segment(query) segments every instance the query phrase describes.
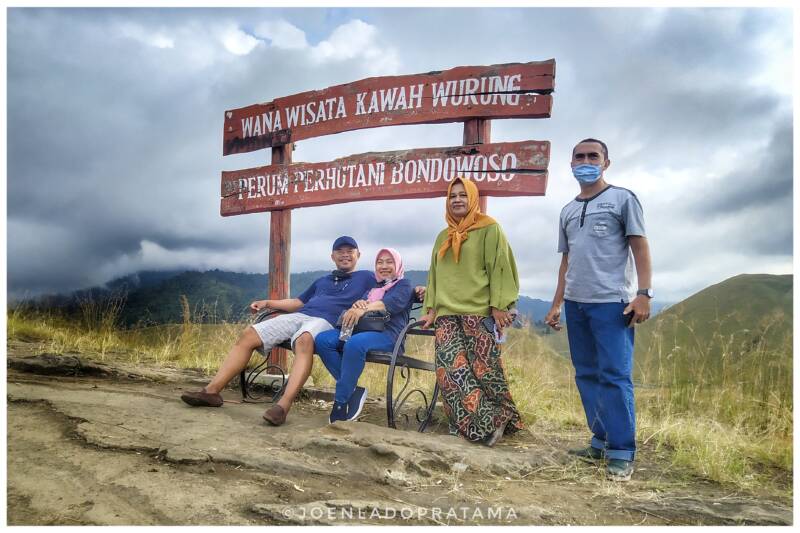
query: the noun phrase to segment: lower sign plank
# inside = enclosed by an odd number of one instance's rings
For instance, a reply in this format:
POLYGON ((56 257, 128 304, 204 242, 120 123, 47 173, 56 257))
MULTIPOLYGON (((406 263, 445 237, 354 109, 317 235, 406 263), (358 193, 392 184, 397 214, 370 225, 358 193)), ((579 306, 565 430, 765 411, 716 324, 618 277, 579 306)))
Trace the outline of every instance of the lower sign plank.
POLYGON ((435 197, 444 195, 450 182, 457 176, 462 176, 475 182, 483 196, 520 196, 545 195, 550 147, 549 141, 523 141, 517 142, 361 154, 323 163, 298 163, 287 165, 273 165, 243 170, 222 172, 221 212, 223 216, 360 201, 435 197))

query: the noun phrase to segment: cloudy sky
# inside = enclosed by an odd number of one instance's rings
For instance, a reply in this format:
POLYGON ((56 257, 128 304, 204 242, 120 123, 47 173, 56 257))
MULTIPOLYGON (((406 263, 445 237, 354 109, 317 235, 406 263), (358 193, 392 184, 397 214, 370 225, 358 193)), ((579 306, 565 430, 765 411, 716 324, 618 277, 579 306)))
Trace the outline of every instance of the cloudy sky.
MULTIPOLYGON (((373 76, 412 74, 454 67, 555 59, 557 63, 553 113, 550 119, 497 120, 492 123, 492 141, 548 140, 552 143, 549 186, 545 197, 489 199, 489 212, 504 226, 519 264, 523 294, 549 300, 555 287, 558 212, 579 190, 569 168, 570 150, 577 140, 591 136, 607 141, 612 162, 606 181, 634 190, 643 204, 654 265, 654 285, 658 298, 675 302, 709 285, 741 273, 792 273, 792 11, 787 9, 543 9, 34 9, 10 8, 7 13, 7 261, 9 294, 11 298, 96 285, 138 270, 187 268, 266 272, 269 213, 222 218, 219 214, 220 172, 268 164, 269 150, 221 157, 223 111, 373 76)), ((330 268, 330 242, 340 233, 352 234, 361 244, 366 269, 380 245, 400 248, 409 269, 426 269, 434 236, 444 227, 443 199, 354 203, 292 211, 292 271, 330 268)), ((369 129, 297 142, 293 161, 321 162, 357 153, 461 144, 461 123, 369 129)))

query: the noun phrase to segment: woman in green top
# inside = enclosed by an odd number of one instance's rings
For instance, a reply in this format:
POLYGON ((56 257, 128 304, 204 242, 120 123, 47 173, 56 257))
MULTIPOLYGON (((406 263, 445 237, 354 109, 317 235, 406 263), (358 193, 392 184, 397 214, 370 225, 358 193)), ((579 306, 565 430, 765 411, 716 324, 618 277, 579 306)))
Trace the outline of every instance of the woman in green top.
POLYGON ((492 446, 504 435, 523 429, 521 418, 509 391, 497 338, 514 320, 509 310, 518 300, 519 280, 511 249, 501 228, 495 220, 481 213, 478 204, 479 196, 477 187, 471 180, 456 178, 448 188, 446 211, 447 228, 438 235, 433 249, 424 304, 423 327, 435 326, 436 378, 442 393, 443 407, 448 417, 450 433, 492 446), (492 317, 495 326, 490 329, 488 317, 492 317))

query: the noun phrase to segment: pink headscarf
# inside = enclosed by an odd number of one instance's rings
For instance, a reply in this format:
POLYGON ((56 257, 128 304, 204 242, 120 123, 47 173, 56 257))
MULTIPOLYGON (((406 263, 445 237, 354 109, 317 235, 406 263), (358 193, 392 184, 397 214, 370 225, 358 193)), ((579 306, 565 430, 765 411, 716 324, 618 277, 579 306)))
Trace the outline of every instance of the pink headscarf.
MULTIPOLYGON (((382 252, 388 252, 393 258, 395 265, 395 276, 392 280, 381 287, 377 287, 370 290, 367 297, 367 302, 372 302, 381 300, 386 292, 400 280, 404 278, 404 268, 401 256, 398 251, 392 248, 382 248, 376 256, 376 263, 382 252)), ((375 276, 377 281, 381 283, 382 279, 376 271, 375 276)))

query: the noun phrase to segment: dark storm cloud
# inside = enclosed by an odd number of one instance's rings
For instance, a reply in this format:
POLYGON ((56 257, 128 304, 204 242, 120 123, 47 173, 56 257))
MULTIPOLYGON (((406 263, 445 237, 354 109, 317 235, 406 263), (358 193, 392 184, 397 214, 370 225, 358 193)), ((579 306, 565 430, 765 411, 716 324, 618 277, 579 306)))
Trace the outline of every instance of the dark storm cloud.
POLYGON ((769 143, 763 149, 754 151, 754 157, 741 166, 713 180, 699 181, 693 199, 682 207, 681 211, 699 223, 722 220, 730 223, 735 244, 739 250, 768 255, 791 255, 793 231, 792 213, 793 185, 793 129, 790 119, 777 124, 769 143))
MULTIPOLYGON (((223 110, 324 85, 365 77, 369 72, 354 61, 345 69, 339 63, 317 65, 307 51, 273 49, 262 42, 246 55, 234 55, 222 47, 223 33, 238 31, 235 16, 255 20, 282 16, 280 11, 91 10, 13 9, 9 17, 9 130, 8 231, 9 253, 9 281, 15 291, 76 288, 117 263, 135 268, 148 266, 131 262, 145 241, 176 252, 199 248, 218 253, 264 241, 266 215, 219 219, 219 171, 225 169, 262 165, 269 162, 267 151, 222 161, 220 136, 223 110), (59 262, 49 251, 56 250, 66 258, 59 262)), ((321 29, 325 26, 319 15, 301 18, 321 29)), ((298 18, 298 9, 286 18, 298 18)))
POLYGON ((755 207, 761 208, 784 203, 786 199, 792 197, 793 187, 793 130, 791 122, 785 121, 775 130, 769 143, 763 150, 758 152, 759 158, 744 167, 729 173, 705 188, 704 201, 696 204, 697 209, 702 208, 708 215, 731 214, 755 207))
MULTIPOLYGON (((8 13, 8 268, 10 289, 18 292, 77 288, 154 265, 191 266, 218 259, 231 269, 264 271, 269 214, 219 217, 219 172, 268 164, 269 151, 221 157, 221 131, 223 110, 377 75, 408 74, 468 64, 487 64, 557 58, 558 65, 552 119, 493 121, 492 140, 548 139, 553 145, 548 195, 543 198, 490 200, 490 212, 500 220, 514 246, 527 289, 551 293, 558 257, 554 252, 558 211, 577 191, 568 166, 571 144, 585 136, 600 136, 611 145, 615 176, 627 177, 644 169, 656 177, 676 172, 708 174, 711 157, 723 150, 755 153, 754 146, 762 146, 757 162, 727 176, 728 188, 691 206, 691 218, 728 224, 732 232, 740 224, 775 228, 769 236, 737 243, 750 254, 790 254, 791 227, 769 219, 791 220, 791 124, 791 99, 783 92, 750 82, 771 59, 757 44, 768 34, 788 41, 780 10, 682 9, 398 9, 336 10, 314 9, 60 9, 12 9, 8 13), (247 49, 265 21, 292 23, 304 43, 276 43, 265 35, 248 53, 238 55, 225 49, 226 38, 247 49), (345 36, 333 34, 344 24, 345 36)), ((356 231, 367 246, 394 245, 406 251, 424 269, 432 239, 444 225, 440 200, 352 204, 293 211, 293 271, 326 267, 330 236, 356 231)), ((298 142, 294 161, 324 161, 356 153, 461 144, 460 124, 366 130, 298 142)), ((650 224, 659 236, 657 257, 674 257, 681 249, 678 237, 659 229, 675 213, 658 188, 671 186, 665 181, 642 191, 650 224)))

